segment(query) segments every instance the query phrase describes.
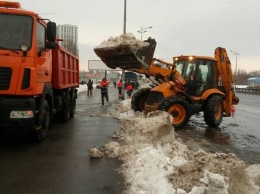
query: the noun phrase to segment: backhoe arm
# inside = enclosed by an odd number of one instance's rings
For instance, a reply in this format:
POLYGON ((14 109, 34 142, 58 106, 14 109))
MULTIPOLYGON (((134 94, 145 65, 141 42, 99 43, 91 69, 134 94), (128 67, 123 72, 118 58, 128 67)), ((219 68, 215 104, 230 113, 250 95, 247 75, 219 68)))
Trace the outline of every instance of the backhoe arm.
POLYGON ((225 112, 228 115, 232 114, 231 113, 231 106, 234 105, 238 104, 239 100, 237 96, 236 95, 234 87, 234 80, 230 61, 225 48, 224 48, 219 47, 215 49, 215 57, 217 61, 217 66, 218 72, 222 82, 226 95, 224 106, 225 112))

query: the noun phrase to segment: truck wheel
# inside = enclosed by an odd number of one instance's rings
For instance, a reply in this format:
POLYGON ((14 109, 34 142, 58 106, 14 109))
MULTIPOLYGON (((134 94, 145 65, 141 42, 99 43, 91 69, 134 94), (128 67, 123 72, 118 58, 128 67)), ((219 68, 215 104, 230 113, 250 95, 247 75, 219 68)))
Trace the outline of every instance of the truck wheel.
POLYGON ((223 117, 223 100, 221 96, 219 95, 213 95, 207 100, 205 105, 204 106, 204 120, 206 124, 210 127, 218 127, 222 121, 223 117))
POLYGON ((71 108, 70 114, 70 118, 74 118, 75 111, 76 107, 76 95, 73 91, 72 95, 71 108))
POLYGON ((184 127, 188 122, 191 116, 191 109, 188 102, 181 98, 177 97, 170 97, 163 100, 159 107, 159 110, 167 111, 169 115, 170 114, 173 117, 172 124, 176 130, 178 130, 184 127))
POLYGON ((145 102, 149 93, 151 89, 152 88, 143 88, 141 89, 136 91, 132 97, 131 104, 131 108, 135 111, 142 111, 144 110, 145 102))
POLYGON ((47 100, 44 100, 42 106, 42 108, 39 114, 37 126, 39 128, 33 131, 34 139, 39 142, 44 140, 47 136, 48 131, 50 127, 50 111, 49 106, 47 100))
POLYGON ((69 92, 66 92, 65 102, 64 103, 61 114, 62 115, 62 119, 64 122, 68 121, 71 117, 71 103, 72 105, 71 100, 71 98, 69 92))

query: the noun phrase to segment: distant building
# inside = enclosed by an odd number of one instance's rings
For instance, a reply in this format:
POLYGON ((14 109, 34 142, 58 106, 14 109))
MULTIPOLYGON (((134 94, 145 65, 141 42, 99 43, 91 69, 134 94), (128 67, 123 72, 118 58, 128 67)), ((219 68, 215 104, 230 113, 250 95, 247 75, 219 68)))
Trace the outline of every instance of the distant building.
POLYGON ((256 87, 260 86, 260 77, 253 77, 251 78, 250 78, 246 81, 248 81, 248 86, 251 87, 256 87))
POLYGON ((99 82, 97 81, 101 80, 106 77, 109 82, 111 83, 116 82, 121 78, 120 74, 116 71, 109 71, 105 72, 105 70, 91 70, 91 72, 81 72, 80 75, 80 80, 88 80, 90 79, 94 81, 94 83, 99 82))
POLYGON ((59 41, 59 45, 65 48, 76 55, 78 55, 78 27, 74 25, 66 24, 62 25, 58 25, 57 28, 57 38, 63 39, 63 41, 59 41))

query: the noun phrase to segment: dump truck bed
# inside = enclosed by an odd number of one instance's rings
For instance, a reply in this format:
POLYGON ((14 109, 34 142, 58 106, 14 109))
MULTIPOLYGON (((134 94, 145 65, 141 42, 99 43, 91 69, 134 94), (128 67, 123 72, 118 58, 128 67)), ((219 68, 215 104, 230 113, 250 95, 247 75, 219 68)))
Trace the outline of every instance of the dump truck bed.
POLYGON ((133 42, 123 42, 117 45, 113 46, 108 45, 95 47, 94 51, 101 60, 111 69, 120 68, 124 70, 139 69, 143 69, 143 68, 147 69, 150 67, 153 57, 156 45, 156 41, 155 40, 150 38, 150 39, 143 41, 143 42, 147 44, 139 45, 138 46, 133 42))
POLYGON ((73 87, 79 87, 79 61, 78 57, 69 52, 57 44, 57 48, 52 50, 53 64, 53 69, 52 75, 53 77, 52 81, 53 87, 55 89, 63 89, 73 87))

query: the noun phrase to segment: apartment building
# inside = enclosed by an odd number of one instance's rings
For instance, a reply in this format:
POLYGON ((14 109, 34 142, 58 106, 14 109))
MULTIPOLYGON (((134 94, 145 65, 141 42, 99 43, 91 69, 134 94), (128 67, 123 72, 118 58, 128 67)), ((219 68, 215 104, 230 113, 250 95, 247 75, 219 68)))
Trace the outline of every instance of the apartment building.
POLYGON ((78 27, 74 25, 66 24, 62 25, 58 25, 57 28, 57 38, 63 39, 63 41, 59 41, 59 45, 63 46, 65 48, 71 52, 77 55, 78 55, 78 27))

